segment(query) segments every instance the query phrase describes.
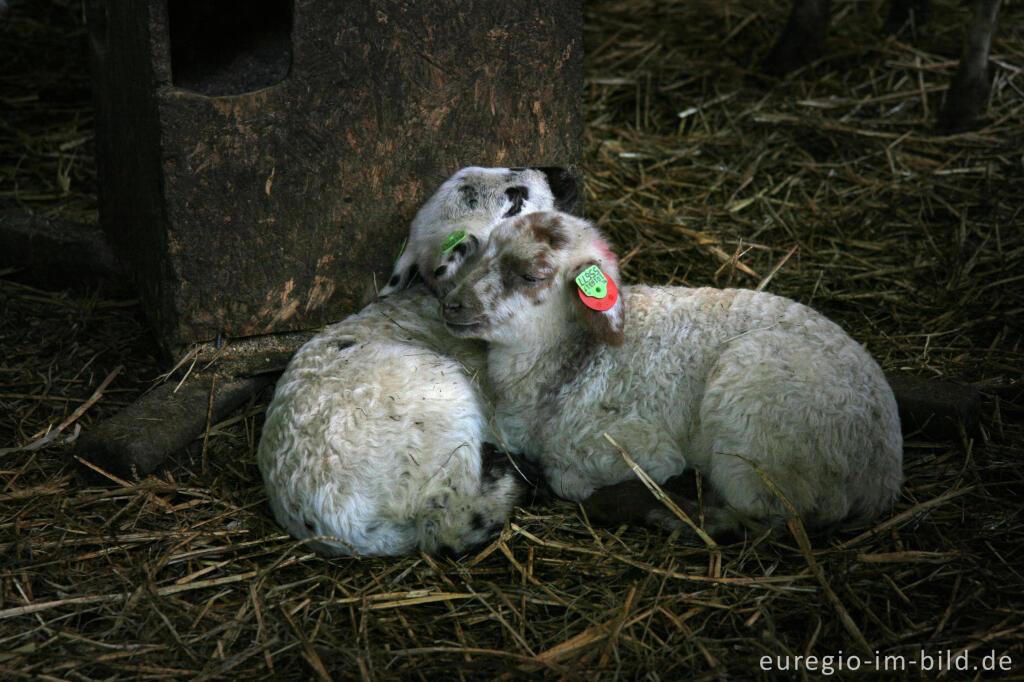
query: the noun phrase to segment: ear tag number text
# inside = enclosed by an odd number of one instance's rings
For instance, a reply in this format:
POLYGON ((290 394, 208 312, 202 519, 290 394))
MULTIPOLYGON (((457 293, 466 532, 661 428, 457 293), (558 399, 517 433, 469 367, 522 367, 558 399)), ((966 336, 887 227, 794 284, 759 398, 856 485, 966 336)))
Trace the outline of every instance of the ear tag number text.
POLYGON ((618 291, 614 280, 606 276, 596 265, 592 265, 579 274, 576 278, 578 294, 584 305, 591 310, 602 312, 610 310, 615 306, 618 299, 618 291))
POLYGON ((591 265, 580 273, 575 280, 582 293, 591 298, 602 299, 607 295, 608 290, 606 277, 596 265, 591 265))

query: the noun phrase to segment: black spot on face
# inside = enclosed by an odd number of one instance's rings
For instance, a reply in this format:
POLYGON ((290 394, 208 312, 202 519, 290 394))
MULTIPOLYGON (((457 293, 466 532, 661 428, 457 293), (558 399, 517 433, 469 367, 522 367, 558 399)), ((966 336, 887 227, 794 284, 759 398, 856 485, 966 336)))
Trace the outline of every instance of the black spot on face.
POLYGON ((515 186, 506 189, 505 193, 507 198, 512 204, 503 216, 505 219, 519 214, 522 210, 523 202, 529 200, 529 188, 525 186, 515 186))
POLYGON ((465 239, 458 243, 451 251, 452 256, 450 257, 449 262, 456 256, 464 258, 468 255, 476 252, 478 249, 480 241, 475 235, 467 235, 465 239))
POLYGON ((462 185, 458 189, 462 203, 469 209, 475 209, 478 205, 478 190, 473 185, 462 185))
POLYGON ((406 287, 412 284, 416 279, 418 272, 415 265, 411 265, 402 272, 395 272, 389 280, 387 286, 392 287, 396 287, 400 285, 406 287))

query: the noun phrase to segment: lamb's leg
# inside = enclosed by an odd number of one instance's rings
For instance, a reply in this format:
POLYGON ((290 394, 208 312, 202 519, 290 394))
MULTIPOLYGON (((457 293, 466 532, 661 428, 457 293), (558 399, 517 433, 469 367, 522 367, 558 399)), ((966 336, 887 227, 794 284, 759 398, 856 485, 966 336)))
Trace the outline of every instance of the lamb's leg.
POLYGON ((975 0, 972 19, 965 41, 960 63, 947 92, 945 105, 939 117, 939 129, 953 133, 970 127, 986 106, 989 92, 988 59, 993 37, 996 29, 1000 0, 975 0))
POLYGON ((771 526, 785 522, 794 509, 808 528, 825 528, 838 522, 856 522, 875 518, 890 506, 902 480, 902 439, 895 401, 881 371, 861 347, 835 327, 796 307, 778 314, 780 325, 733 338, 724 348, 708 375, 693 432, 686 448, 692 461, 703 462, 708 484, 739 514, 771 526))
MULTIPOLYGON (((690 530, 688 526, 650 492, 640 480, 629 480, 598 489, 582 503, 590 521, 596 525, 611 526, 627 524, 690 530)), ((660 488, 697 525, 703 520, 703 527, 708 534, 714 536, 735 529, 738 525, 734 516, 726 507, 722 498, 706 487, 700 495, 693 470, 689 470, 666 481, 660 488)))
MULTIPOLYGON (((598 489, 581 503, 589 519, 594 524, 604 526, 614 526, 623 523, 633 525, 661 525, 655 522, 661 520, 660 511, 668 511, 662 503, 654 497, 640 480, 629 480, 598 489)), ((698 509, 694 503, 673 492, 663 491, 692 518, 697 518, 698 509)))
POLYGON ((830 16, 830 0, 795 0, 785 28, 762 64, 763 71, 772 75, 781 76, 817 58, 822 52, 830 16))

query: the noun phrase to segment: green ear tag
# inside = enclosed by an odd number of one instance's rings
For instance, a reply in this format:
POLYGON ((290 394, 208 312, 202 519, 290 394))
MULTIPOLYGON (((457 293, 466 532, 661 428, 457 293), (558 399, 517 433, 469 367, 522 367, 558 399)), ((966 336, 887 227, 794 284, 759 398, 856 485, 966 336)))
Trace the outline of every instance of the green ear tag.
POLYGON ((466 238, 467 234, 464 230, 459 230, 449 235, 442 244, 441 253, 445 254, 449 252, 466 238))
POLYGON ((592 298, 601 299, 607 295, 607 279, 597 265, 591 265, 579 274, 575 279, 578 286, 585 295, 592 298))
POLYGON ((394 260, 393 267, 396 265, 403 254, 406 246, 407 240, 407 236, 402 242, 399 250, 394 260))

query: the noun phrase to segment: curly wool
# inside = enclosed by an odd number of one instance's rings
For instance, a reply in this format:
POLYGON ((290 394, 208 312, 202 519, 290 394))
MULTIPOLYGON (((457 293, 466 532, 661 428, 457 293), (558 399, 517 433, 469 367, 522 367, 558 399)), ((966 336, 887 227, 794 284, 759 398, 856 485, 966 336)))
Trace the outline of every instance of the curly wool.
POLYGON ((620 300, 604 313, 583 306, 572 279, 591 263, 617 281, 617 266, 600 233, 585 221, 558 214, 542 213, 502 223, 495 230, 479 264, 465 273, 446 301, 446 314, 455 330, 490 341, 487 365, 496 397, 496 422, 510 447, 538 458, 555 493, 581 501, 598 489, 635 477, 619 453, 603 436, 607 432, 659 483, 691 467, 700 471, 722 506, 707 515, 709 532, 737 529, 741 523, 776 523, 789 513, 760 475, 768 476, 810 527, 872 519, 890 506, 902 482, 902 439, 894 396, 875 360, 841 328, 811 308, 779 296, 750 290, 635 286, 619 287, 620 300), (509 285, 517 280, 501 263, 521 263, 525 271, 541 266, 544 285, 509 285), (618 346, 599 341, 600 334, 618 346))
POLYGON ((359 313, 323 330, 297 352, 278 384, 267 415, 257 455, 271 506, 279 523, 297 539, 330 536, 310 543, 324 554, 389 555, 445 549, 457 552, 486 540, 505 523, 522 489, 512 472, 486 472, 480 453, 489 434, 484 406, 470 377, 484 364, 482 344, 450 338, 439 318, 436 299, 420 286, 376 302, 359 313))

